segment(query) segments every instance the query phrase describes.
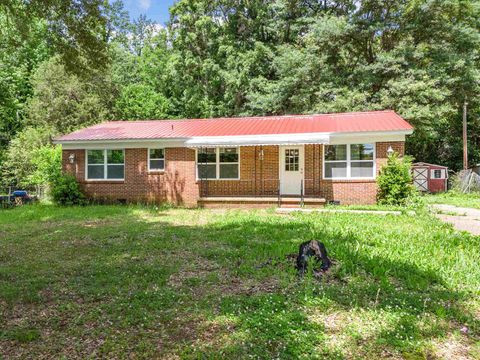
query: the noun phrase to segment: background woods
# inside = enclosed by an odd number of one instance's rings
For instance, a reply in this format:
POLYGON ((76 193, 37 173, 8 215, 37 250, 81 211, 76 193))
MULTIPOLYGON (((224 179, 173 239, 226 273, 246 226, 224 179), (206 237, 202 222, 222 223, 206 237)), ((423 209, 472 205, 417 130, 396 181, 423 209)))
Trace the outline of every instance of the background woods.
POLYGON ((461 122, 463 102, 467 99, 469 110, 470 163, 480 161, 479 115, 480 107, 477 95, 480 87, 480 2, 463 0, 407 0, 333 1, 321 0, 181 0, 172 5, 170 22, 164 27, 142 16, 132 21, 120 1, 70 0, 0 1, 0 180, 4 185, 38 183, 40 179, 31 176, 38 166, 39 149, 49 145, 52 136, 109 119, 153 119, 301 113, 317 113, 392 108, 413 124, 417 131, 408 139, 407 150, 418 161, 439 162, 456 169, 462 166, 461 122))

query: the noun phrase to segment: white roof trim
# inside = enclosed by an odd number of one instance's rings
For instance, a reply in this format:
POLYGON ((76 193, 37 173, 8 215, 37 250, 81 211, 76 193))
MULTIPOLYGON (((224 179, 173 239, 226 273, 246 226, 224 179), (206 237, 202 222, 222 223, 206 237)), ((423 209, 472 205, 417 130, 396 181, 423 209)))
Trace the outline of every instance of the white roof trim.
POLYGON ((125 148, 136 148, 153 146, 174 147, 192 147, 237 146, 274 145, 315 144, 336 144, 354 141, 370 141, 374 142, 385 141, 405 141, 405 135, 411 134, 412 130, 403 130, 399 131, 354 132, 322 133, 302 133, 255 135, 229 136, 202 137, 182 138, 134 139, 104 139, 64 141, 60 140, 53 140, 54 144, 61 144, 64 149, 99 148, 116 148, 120 147, 125 148))
POLYGON ((186 141, 185 144, 188 147, 202 147, 225 146, 244 146, 267 145, 282 145, 319 143, 328 144, 330 140, 330 133, 308 133, 306 134, 283 134, 261 135, 229 136, 207 137, 194 137, 186 141))

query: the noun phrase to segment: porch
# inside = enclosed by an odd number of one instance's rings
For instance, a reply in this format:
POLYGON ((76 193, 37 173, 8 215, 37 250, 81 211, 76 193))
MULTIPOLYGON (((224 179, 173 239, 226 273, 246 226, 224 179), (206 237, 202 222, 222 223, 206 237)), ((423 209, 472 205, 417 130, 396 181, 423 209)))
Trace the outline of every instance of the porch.
POLYGON ((307 145, 291 145, 243 146, 235 148, 225 147, 202 149, 197 149, 197 183, 199 187, 200 198, 198 202, 200 206, 209 207, 269 207, 273 206, 284 207, 304 207, 323 206, 326 201, 321 192, 321 162, 323 148, 321 144, 309 144, 307 145), (226 174, 230 174, 231 178, 222 178, 226 174))

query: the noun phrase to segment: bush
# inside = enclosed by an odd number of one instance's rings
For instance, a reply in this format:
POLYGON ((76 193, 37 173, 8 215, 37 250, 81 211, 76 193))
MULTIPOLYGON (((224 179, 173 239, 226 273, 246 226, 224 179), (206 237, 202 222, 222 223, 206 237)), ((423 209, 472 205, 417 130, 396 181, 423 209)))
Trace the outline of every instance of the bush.
POLYGON ((32 163, 34 169, 32 173, 28 178, 30 184, 41 185, 50 185, 60 177, 62 172, 62 149, 60 145, 54 146, 46 145, 36 150, 32 155, 31 163, 32 163))
POLYGON ((52 199, 56 204, 63 205, 81 205, 85 204, 85 197, 75 177, 70 175, 61 175, 51 183, 51 193, 52 199))
MULTIPOLYGON (((55 131, 48 127, 38 128, 28 127, 19 132, 11 141, 6 149, 3 161, 0 164, 0 182, 2 186, 16 185, 26 187, 33 185, 41 185, 41 181, 37 177, 33 180, 31 175, 35 173, 37 164, 33 162, 37 159, 39 150, 49 146, 50 138, 55 135, 55 131)), ((45 180, 42 185, 47 183, 45 180)))
POLYGON ((413 181, 411 173, 411 159, 408 157, 400 158, 398 153, 394 153, 388 157, 387 163, 381 170, 377 179, 378 189, 378 203, 388 205, 409 205, 416 202, 418 198, 418 194, 413 185, 413 181))

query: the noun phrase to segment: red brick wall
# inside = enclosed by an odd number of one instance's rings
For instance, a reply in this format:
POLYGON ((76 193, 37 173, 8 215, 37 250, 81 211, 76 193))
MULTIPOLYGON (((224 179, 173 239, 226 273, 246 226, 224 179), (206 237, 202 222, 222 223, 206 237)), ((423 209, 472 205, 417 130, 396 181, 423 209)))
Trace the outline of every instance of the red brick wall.
MULTIPOLYGON (((374 204, 376 201, 377 188, 375 180, 323 180, 323 168, 322 164, 323 158, 323 145, 305 145, 305 187, 306 195, 311 195, 323 197, 328 201, 334 200, 339 201, 343 204, 374 204)), ((376 167, 377 175, 380 170, 387 160, 387 150, 390 145, 394 150, 402 155, 404 154, 404 142, 381 142, 376 144, 376 167)))
POLYGON ((87 196, 94 199, 109 200, 120 200, 124 199, 130 202, 162 202, 166 201, 181 205, 196 206, 199 195, 199 190, 196 182, 195 163, 195 151, 187 148, 167 148, 165 153, 166 167, 164 172, 148 172, 148 158, 147 149, 125 149, 125 181, 85 181, 85 150, 63 150, 63 166, 65 171, 76 176, 87 196), (69 164, 68 157, 74 152, 76 160, 74 164, 69 164))
MULTIPOLYGON (((165 201, 195 207, 200 196, 252 196, 264 194, 276 196, 279 184, 279 146, 247 146, 240 149, 240 180, 213 180, 200 182, 196 182, 195 151, 187 148, 166 148, 166 168, 164 172, 148 173, 147 149, 125 149, 125 180, 120 182, 112 181, 85 181, 85 150, 63 150, 63 166, 65 171, 75 175, 89 197, 98 199, 115 200, 124 199, 128 201, 157 202, 165 201), (76 160, 74 164, 69 163, 68 158, 71 153, 75 154, 76 160), (263 162, 260 158, 263 149, 263 162)), ((327 201, 337 200, 344 204, 364 204, 375 203, 377 190, 375 180, 322 180, 323 145, 305 145, 305 195, 324 197, 327 201)), ((386 161, 388 145, 403 156, 404 150, 404 142, 376 143, 376 167, 378 172, 386 161)))
POLYGON ((279 146, 246 146, 240 148, 240 180, 210 180, 201 182, 201 194, 204 196, 252 196, 264 194, 276 195, 278 191, 279 181, 279 167, 278 163, 279 157, 279 146), (259 159, 263 150, 263 161, 259 159))

